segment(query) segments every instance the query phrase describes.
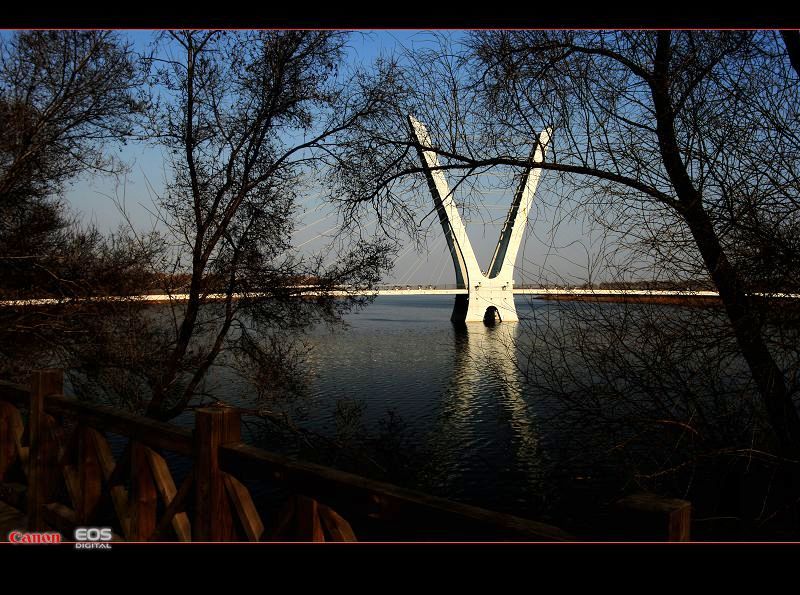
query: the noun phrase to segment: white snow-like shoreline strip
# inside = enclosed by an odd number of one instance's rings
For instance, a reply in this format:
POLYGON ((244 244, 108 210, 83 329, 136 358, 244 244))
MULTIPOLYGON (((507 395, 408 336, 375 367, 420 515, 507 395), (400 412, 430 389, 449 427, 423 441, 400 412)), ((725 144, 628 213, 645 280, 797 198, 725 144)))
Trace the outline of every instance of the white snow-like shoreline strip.
MULTIPOLYGON (((584 296, 636 296, 659 297, 718 297, 718 292, 712 291, 649 290, 623 289, 566 289, 544 288, 512 289, 514 294, 525 295, 584 296)), ((0 300, 0 307, 17 307, 68 304, 78 302, 105 302, 124 301, 157 303, 186 302, 189 298, 189 293, 179 294, 152 294, 128 296, 112 296, 85 298, 51 298, 12 300, 0 300)), ((339 297, 361 295, 365 296, 376 295, 394 295, 398 296, 421 295, 447 295, 468 294, 468 289, 432 289, 420 288, 418 289, 376 289, 370 290, 354 289, 350 290, 342 289, 327 291, 312 289, 298 292, 297 297, 311 297, 326 296, 339 297)), ((783 299, 799 299, 800 294, 786 293, 767 294, 755 292, 755 296, 783 299)), ((234 294, 233 299, 245 297, 250 299, 267 298, 272 295, 268 293, 252 293, 248 294, 234 294)), ((226 294, 220 293, 206 294, 204 299, 208 301, 221 301, 226 299, 226 294)))

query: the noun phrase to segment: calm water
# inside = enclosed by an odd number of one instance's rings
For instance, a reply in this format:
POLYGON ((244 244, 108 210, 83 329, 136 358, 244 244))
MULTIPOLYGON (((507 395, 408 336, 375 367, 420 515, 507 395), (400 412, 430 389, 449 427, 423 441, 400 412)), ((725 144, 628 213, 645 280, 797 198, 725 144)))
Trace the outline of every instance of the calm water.
MULTIPOLYGON (((512 343, 523 336, 524 323, 503 323, 491 328, 479 323, 458 328, 449 321, 454 296, 412 296, 406 297, 379 297, 365 309, 347 316, 348 329, 316 329, 308 339, 313 348, 307 360, 308 396, 300 400, 302 413, 298 418, 299 425, 327 436, 337 436, 337 409, 344 403, 360 403, 360 420, 368 433, 378 433, 391 412, 404 428, 403 447, 414 453, 409 463, 414 469, 403 480, 389 479, 442 496, 490 508, 536 518, 561 520, 560 501, 580 493, 573 480, 581 471, 559 469, 546 445, 558 441, 539 420, 544 406, 526 386, 517 365, 518 354, 512 343)), ((531 317, 532 309, 557 310, 557 303, 517 296, 519 318, 531 317)), ((229 388, 227 397, 235 400, 234 389, 229 388)), ((596 501, 596 493, 585 496, 596 501)))
MULTIPOLYGON (((304 337, 310 348, 304 366, 302 394, 289 400, 257 400, 250 387, 224 365, 211 371, 200 389, 243 408, 262 406, 280 412, 283 407, 296 425, 333 440, 338 444, 321 449, 305 448, 295 437, 277 432, 274 427, 245 418, 244 437, 250 443, 466 503, 553 523, 575 533, 601 536, 603 518, 617 497, 641 488, 627 469, 620 445, 628 445, 627 428, 619 435, 595 409, 578 407, 578 424, 570 414, 575 405, 548 398, 527 382, 522 372, 529 356, 554 376, 549 380, 570 391, 570 379, 579 381, 572 389, 590 404, 603 397, 589 389, 604 383, 627 379, 615 377, 613 366, 608 368, 611 376, 594 377, 582 359, 596 337, 600 346, 616 344, 607 353, 634 357, 638 363, 662 337, 650 342, 650 323, 663 329, 668 320, 677 332, 678 343, 669 343, 659 357, 669 356, 679 363, 680 371, 698 394, 723 394, 723 392, 705 392, 705 383, 717 380, 734 383, 745 368, 736 356, 723 366, 719 362, 712 375, 700 349, 693 355, 676 349, 697 316, 706 335, 717 327, 706 322, 721 315, 712 311, 653 305, 660 318, 637 315, 641 306, 610 303, 585 304, 516 297, 517 310, 522 322, 504 322, 490 328, 481 323, 457 326, 450 322, 454 296, 383 296, 361 310, 345 316, 346 328, 316 328, 304 337), (568 323, 584 305, 592 311, 587 334, 572 334, 568 323), (633 331, 624 335, 607 336, 602 326, 593 323, 605 318, 615 325, 629 325, 633 331), (347 452, 364 452, 384 467, 365 465, 363 456, 358 463, 347 452), (573 377, 564 373, 564 361, 573 377)), ((636 458, 636 469, 659 470, 674 463, 669 457, 679 446, 669 428, 662 431, 669 447, 663 457, 651 460, 649 453, 626 447, 636 458)), ((618 399, 613 391, 602 406, 606 418, 623 414, 627 402, 633 407, 640 407, 636 397, 618 399)), ((249 487, 258 501, 270 505, 277 500, 270 482, 255 482, 249 487)), ((713 472, 707 479, 708 486, 696 488, 715 497, 717 479, 713 472)), ((193 426, 193 412, 187 412, 173 421, 193 426)), ((649 441, 659 427, 636 436, 639 441, 649 441)), ((171 465, 186 472, 186 462, 170 457, 171 465)), ((659 385, 645 395, 648 402, 661 395, 659 385)), ((712 332, 706 339, 712 344, 725 346, 712 332)), ((690 485, 695 489, 703 478, 692 475, 690 485)), ((675 372, 669 357, 659 364, 675 372)), ((636 414, 651 417, 650 409, 636 414)))
MULTIPOLYGON (((426 469, 429 488, 457 499, 486 502, 527 502, 543 472, 535 403, 526 397, 516 366, 515 353, 511 343, 521 325, 508 323, 489 328, 479 323, 459 329, 450 322, 453 296, 417 296, 413 297, 380 297, 367 309, 348 317, 349 330, 314 336, 314 350, 309 362, 311 371, 311 425, 324 432, 335 431, 335 401, 347 397, 364 403, 364 422, 374 429, 391 409, 409 427, 419 447, 435 460, 435 469, 426 469)), ((526 300, 519 300, 521 314, 530 306, 526 300)))
MULTIPOLYGON (((248 443, 443 497, 546 522, 589 536, 617 498, 631 490, 630 477, 617 457, 619 436, 609 432, 592 408, 581 414, 577 424, 571 416, 573 406, 560 399, 550 399, 525 380, 524 370, 530 356, 555 373, 551 380, 569 391, 570 376, 562 374, 564 363, 581 379, 576 388, 581 399, 587 387, 610 379, 589 377, 581 351, 595 334, 603 345, 608 339, 601 328, 588 323, 588 335, 575 335, 562 322, 575 320, 575 309, 589 308, 592 316, 623 317, 628 325, 640 306, 610 303, 584 304, 515 297, 520 322, 503 322, 490 328, 481 323, 456 326, 450 320, 454 296, 380 296, 364 308, 345 316, 345 328, 316 327, 303 337, 310 349, 302 367, 302 391, 292 399, 269 397, 261 401, 230 366, 212 368, 199 390, 244 408, 264 408, 288 414, 293 424, 327 440, 312 439, 313 446, 260 420, 244 416, 243 437, 248 443)), ((270 481, 248 484, 254 497, 264 506, 272 506, 282 497, 270 481)), ((648 335, 646 327, 623 340, 635 353, 649 350, 646 342, 639 345, 637 337, 648 335)), ((692 310, 655 305, 659 312, 682 321, 692 310)), ((188 462, 175 455, 166 457, 179 476, 188 470, 188 462)), ((172 422, 193 427, 194 412, 187 411, 172 422)), ((604 405, 607 411, 618 414, 621 404, 615 400, 604 405)), ((120 452, 126 440, 121 439, 113 444, 120 452)), ((280 388, 282 382, 272 380, 266 384, 280 388)), ((167 312, 161 307, 155 307, 154 316, 167 312)))

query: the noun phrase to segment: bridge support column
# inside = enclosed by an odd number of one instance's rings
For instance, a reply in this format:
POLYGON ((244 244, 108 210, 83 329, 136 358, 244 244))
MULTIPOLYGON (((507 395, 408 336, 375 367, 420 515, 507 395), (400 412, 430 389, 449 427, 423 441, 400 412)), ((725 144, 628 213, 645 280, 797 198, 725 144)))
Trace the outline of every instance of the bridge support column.
POLYGON ((494 307, 500 322, 511 322, 518 321, 518 315, 515 307, 513 291, 510 287, 505 290, 487 287, 479 287, 470 291, 468 295, 457 295, 451 319, 453 323, 476 322, 483 322, 487 320, 487 311, 494 307))
POLYGON ((475 322, 518 321, 513 295, 513 270, 531 205, 541 172, 541 168, 533 167, 533 163, 542 163, 552 130, 546 129, 540 134, 531 156, 531 164, 524 173, 511 205, 490 265, 485 273, 480 269, 464 225, 443 171, 439 165, 437 153, 432 147, 430 138, 424 125, 409 114, 408 119, 412 135, 415 140, 426 177, 454 264, 457 288, 469 290, 467 295, 457 295, 451 319, 454 323, 475 322))

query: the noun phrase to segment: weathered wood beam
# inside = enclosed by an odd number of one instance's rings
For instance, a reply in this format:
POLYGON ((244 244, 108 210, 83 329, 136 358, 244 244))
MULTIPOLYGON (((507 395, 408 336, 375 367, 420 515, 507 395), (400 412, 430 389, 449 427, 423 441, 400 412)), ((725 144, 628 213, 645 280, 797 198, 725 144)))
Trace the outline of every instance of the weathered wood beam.
POLYGON ((84 403, 64 396, 51 396, 47 398, 46 406, 49 413, 76 416, 86 425, 105 431, 130 437, 136 442, 154 448, 163 449, 189 456, 193 453, 192 433, 188 430, 179 428, 174 425, 127 413, 108 406, 84 403))
POLYGON ((24 425, 19 410, 11 403, 0 401, 0 482, 4 479, 5 475, 17 460, 24 468, 27 461, 28 449, 22 446, 22 436, 24 432, 24 425))
POLYGON ((286 482, 297 492, 329 504, 341 512, 351 511, 355 514, 396 522, 408 526, 461 527, 475 537, 498 534, 511 538, 565 541, 575 539, 557 527, 518 517, 448 500, 311 463, 297 461, 284 456, 269 452, 241 443, 221 446, 220 458, 223 469, 241 476, 264 477, 266 473, 275 480, 286 482))
MULTIPOLYGON (((164 458, 154 451, 148 448, 146 454, 155 483, 157 489, 166 508, 170 505, 177 495, 177 490, 172 476, 164 458)), ((177 512, 172 516, 171 523, 173 528, 180 541, 185 542, 191 541, 191 528, 188 515, 184 512, 177 512)))
POLYGON ((94 443, 94 447, 107 488, 124 535, 127 539, 130 534, 130 524, 128 490, 120 483, 130 463, 130 445, 126 448, 118 462, 114 460, 108 441, 102 433, 95 429, 87 428, 88 435, 94 443))
POLYGON ((78 435, 78 471, 80 490, 80 499, 77 509, 79 522, 86 525, 90 524, 96 512, 101 498, 102 486, 102 472, 98 454, 95 445, 95 440, 90 434, 93 430, 80 423, 77 429, 78 435))
POLYGON ((147 541, 156 529, 157 501, 157 491, 147 458, 147 446, 134 441, 131 446, 131 499, 129 511, 130 517, 130 530, 129 541, 147 541))
POLYGON ((54 446, 47 428, 45 417, 45 397, 54 394, 61 394, 63 390, 63 371, 59 369, 35 370, 31 376, 31 383, 29 413, 29 435, 30 455, 28 481, 28 525, 30 530, 39 530, 43 528, 42 508, 49 494, 55 474, 57 464, 54 446))
MULTIPOLYGON (((149 539, 152 541, 160 540, 170 526, 176 514, 186 511, 186 504, 194 484, 194 471, 190 470, 178 490, 175 496, 167 506, 154 532, 149 539)), ((191 541, 191 533, 187 536, 178 534, 179 539, 186 537, 185 541, 191 541)))
POLYGON ((353 542, 357 541, 354 531, 348 522, 331 508, 321 504, 318 507, 318 513, 324 529, 326 533, 330 536, 330 541, 336 541, 353 542))
POLYGON ((690 541, 691 533, 691 513, 692 507, 690 502, 682 499, 667 498, 651 493, 636 493, 617 501, 616 506, 618 525, 615 530, 624 538, 639 540, 672 541, 690 541))
POLYGON ((240 442, 241 436, 240 414, 235 408, 221 407, 208 407, 196 410, 195 439, 195 503, 194 540, 199 541, 230 541, 236 539, 231 506, 224 483, 224 478, 219 459, 221 445, 240 442))
POLYGON ((226 489, 241 524, 249 541, 256 542, 260 540, 264 532, 264 526, 261 518, 257 511, 249 491, 246 486, 237 479, 228 473, 223 474, 226 489))

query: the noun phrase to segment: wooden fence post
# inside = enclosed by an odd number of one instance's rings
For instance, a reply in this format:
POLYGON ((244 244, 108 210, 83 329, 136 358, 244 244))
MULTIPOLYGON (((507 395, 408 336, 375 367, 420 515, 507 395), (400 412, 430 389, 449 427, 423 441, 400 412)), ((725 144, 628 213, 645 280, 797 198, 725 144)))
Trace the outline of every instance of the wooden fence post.
POLYGON ((8 402, 0 401, 0 482, 4 481, 5 475, 14 462, 19 459, 24 466, 27 461, 23 453, 21 446, 21 439, 24 433, 24 426, 21 415, 16 407, 8 402))
POLYGON ((27 505, 28 525, 29 530, 44 530, 42 507, 49 495, 57 470, 57 462, 53 459, 57 456, 45 417, 45 396, 63 393, 63 370, 59 369, 33 370, 31 377, 29 419, 29 464, 27 505))
POLYGON ((618 501, 616 507, 620 526, 616 528, 626 537, 641 540, 670 541, 690 541, 691 515, 692 504, 686 500, 661 497, 650 493, 638 493, 626 497, 618 501))
POLYGON ((129 541, 145 541, 149 539, 157 527, 157 494, 155 484, 147 457, 147 446, 131 439, 131 491, 129 517, 129 541))
POLYGON ((239 410, 226 407, 208 407, 196 410, 195 441, 195 504, 194 541, 230 541, 236 539, 236 531, 230 502, 226 490, 223 473, 219 466, 219 447, 226 444, 241 442, 241 423, 239 410))
POLYGON ((92 430, 82 424, 75 430, 79 433, 78 440, 78 469, 80 492, 77 510, 77 517, 79 522, 84 525, 90 524, 101 498, 102 481, 100 464, 94 446, 94 441, 91 435, 92 430))

